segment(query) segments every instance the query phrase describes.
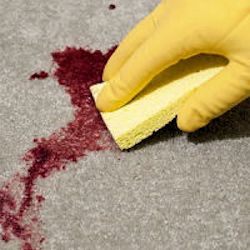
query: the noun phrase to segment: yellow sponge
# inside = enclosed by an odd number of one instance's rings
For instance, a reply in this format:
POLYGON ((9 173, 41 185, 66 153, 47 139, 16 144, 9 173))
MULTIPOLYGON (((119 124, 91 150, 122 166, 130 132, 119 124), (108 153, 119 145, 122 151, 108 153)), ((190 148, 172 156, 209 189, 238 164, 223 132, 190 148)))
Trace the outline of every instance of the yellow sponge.
MULTIPOLYGON (((127 149, 132 147, 144 139, 150 136, 153 132, 158 130, 174 119, 178 112, 178 111, 190 94, 200 85, 218 73, 226 65, 227 61, 221 57, 209 55, 200 55, 181 62, 164 71, 158 76, 139 94, 129 103, 118 110, 111 112, 102 112, 101 115, 106 125, 120 149, 127 149)), ((98 94, 101 90, 105 83, 104 83, 91 86, 91 92, 95 100, 98 94)))

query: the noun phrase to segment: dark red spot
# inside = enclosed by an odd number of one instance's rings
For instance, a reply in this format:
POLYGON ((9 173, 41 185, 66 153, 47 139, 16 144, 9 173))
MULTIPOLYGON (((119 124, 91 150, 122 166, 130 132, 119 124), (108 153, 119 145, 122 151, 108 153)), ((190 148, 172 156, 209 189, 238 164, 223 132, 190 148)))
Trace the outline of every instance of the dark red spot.
POLYGON ((38 218, 37 217, 33 217, 31 220, 33 221, 31 222, 35 222, 33 223, 38 222, 38 218))
POLYGON ((110 10, 114 10, 116 7, 116 5, 114 4, 110 4, 109 7, 110 10))
POLYGON ((10 239, 9 235, 3 234, 2 236, 2 240, 6 242, 7 243, 10 239))
POLYGON ((45 199, 42 195, 37 195, 36 198, 39 203, 43 202, 45 199))
POLYGON ((27 243, 26 242, 23 246, 23 250, 34 250, 34 248, 32 248, 31 244, 27 243))
POLYGON ((49 74, 48 73, 44 71, 40 71, 40 72, 32 74, 29 79, 32 80, 39 79, 40 80, 48 78, 49 74))
MULTIPOLYGON (((89 89, 90 86, 102 81, 102 75, 104 67, 107 61, 112 54, 115 48, 113 48, 106 53, 97 50, 93 51, 80 48, 67 48, 63 51, 57 51, 52 54, 53 59, 57 66, 53 73, 58 82, 71 97, 71 102, 74 108, 74 120, 70 122, 64 127, 56 131, 47 138, 36 138, 33 140, 36 145, 25 154, 23 158, 27 165, 26 173, 22 175, 18 173, 0 189, 0 224, 2 228, 2 239, 6 242, 14 238, 19 240, 21 245, 21 250, 40 250, 42 243, 45 239, 41 232, 41 223, 39 215, 39 209, 45 198, 38 194, 36 183, 38 179, 44 179, 59 170, 64 170, 68 162, 76 162, 80 158, 86 156, 90 151, 95 151, 115 149, 116 147, 102 120, 100 115, 96 108, 89 89)), ((48 73, 42 71, 32 75, 30 79, 43 79, 48 77, 48 73)))
POLYGON ((40 243, 44 242, 45 240, 45 238, 43 236, 40 241, 40 243))

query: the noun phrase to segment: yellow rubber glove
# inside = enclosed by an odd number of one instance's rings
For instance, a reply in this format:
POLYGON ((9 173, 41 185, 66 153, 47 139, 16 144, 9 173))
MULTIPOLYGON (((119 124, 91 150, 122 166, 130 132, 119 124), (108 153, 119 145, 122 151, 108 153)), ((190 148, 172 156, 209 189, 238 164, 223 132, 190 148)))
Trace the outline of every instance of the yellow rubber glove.
POLYGON ((128 102, 149 83, 151 79, 165 69, 181 60, 200 53, 218 54, 227 57, 230 63, 216 76, 198 88, 185 104, 179 113, 177 123, 179 128, 184 131, 192 132, 206 125, 214 118, 219 116, 250 96, 250 0, 165 0, 160 3, 157 8, 136 27, 124 40, 110 59, 105 69, 103 79, 109 82, 97 98, 97 107, 102 111, 111 111, 120 107, 128 102))

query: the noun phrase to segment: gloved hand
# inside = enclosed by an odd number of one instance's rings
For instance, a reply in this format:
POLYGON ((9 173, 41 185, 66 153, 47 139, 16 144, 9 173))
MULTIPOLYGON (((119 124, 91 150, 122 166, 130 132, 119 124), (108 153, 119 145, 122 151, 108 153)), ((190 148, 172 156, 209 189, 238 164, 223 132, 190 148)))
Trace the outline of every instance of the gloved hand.
POLYGON ((228 65, 217 75, 197 89, 179 112, 177 122, 179 128, 184 131, 192 132, 206 125, 214 118, 219 116, 250 96, 250 0, 163 0, 150 15, 140 22, 138 26, 127 36, 110 59, 104 71, 103 80, 109 82, 97 98, 97 107, 102 111, 111 111, 120 107, 129 101, 149 83, 151 79, 165 69, 181 60, 200 53, 218 54, 226 57, 229 61, 228 65))

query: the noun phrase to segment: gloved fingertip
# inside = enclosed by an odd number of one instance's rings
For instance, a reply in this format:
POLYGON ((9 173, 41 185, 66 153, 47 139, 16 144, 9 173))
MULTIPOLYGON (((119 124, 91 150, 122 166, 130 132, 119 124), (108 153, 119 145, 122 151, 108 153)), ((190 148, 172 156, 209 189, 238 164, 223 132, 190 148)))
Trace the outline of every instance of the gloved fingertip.
POLYGON ((177 119, 177 124, 178 128, 184 132, 185 132, 189 133, 194 132, 201 128, 205 126, 209 123, 209 121, 205 121, 200 115, 190 108, 188 107, 184 107, 179 111, 177 119))
POLYGON ((108 81, 112 79, 118 71, 120 67, 119 63, 120 63, 119 57, 117 60, 117 50, 111 57, 106 64, 104 68, 103 75, 103 81, 108 81))
POLYGON ((121 102, 112 97, 111 92, 106 88, 104 88, 97 97, 96 101, 96 105, 97 109, 101 112, 110 112, 115 110, 122 106, 121 102))
POLYGON ((114 106, 109 100, 105 98, 105 100, 102 94, 99 94, 99 95, 96 100, 96 105, 97 109, 101 112, 109 112, 114 110, 114 106))
POLYGON ((103 82, 109 81, 112 77, 111 75, 112 75, 109 69, 110 68, 106 66, 103 72, 103 74, 102 78, 103 82))
POLYGON ((98 96, 95 102, 97 109, 101 112, 105 112, 106 108, 104 104, 103 103, 102 99, 98 96))

